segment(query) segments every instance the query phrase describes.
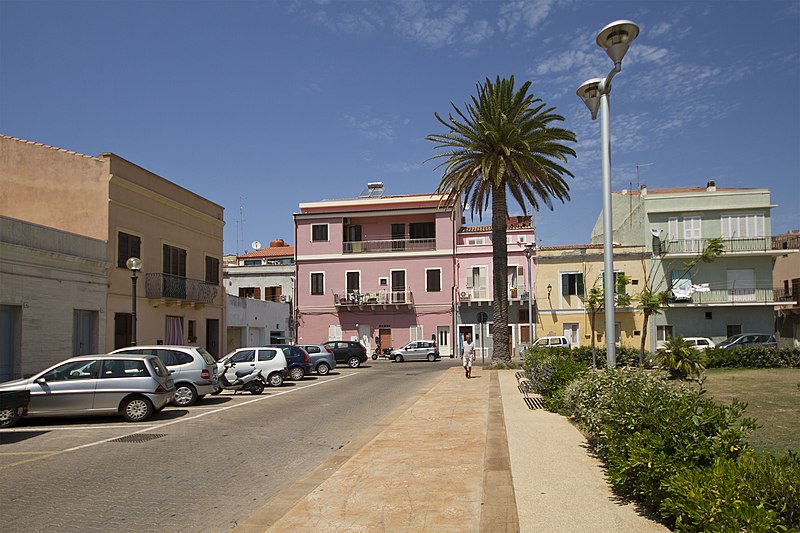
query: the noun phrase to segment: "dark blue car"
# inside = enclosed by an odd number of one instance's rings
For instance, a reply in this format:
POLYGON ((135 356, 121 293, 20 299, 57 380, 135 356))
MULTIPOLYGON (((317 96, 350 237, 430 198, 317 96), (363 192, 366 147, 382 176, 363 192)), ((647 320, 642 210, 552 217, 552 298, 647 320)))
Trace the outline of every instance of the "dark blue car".
POLYGON ((307 352, 298 346, 286 344, 271 344, 267 346, 280 348, 284 353, 287 363, 289 379, 296 381, 302 380, 304 376, 309 374, 314 370, 309 356, 307 352))

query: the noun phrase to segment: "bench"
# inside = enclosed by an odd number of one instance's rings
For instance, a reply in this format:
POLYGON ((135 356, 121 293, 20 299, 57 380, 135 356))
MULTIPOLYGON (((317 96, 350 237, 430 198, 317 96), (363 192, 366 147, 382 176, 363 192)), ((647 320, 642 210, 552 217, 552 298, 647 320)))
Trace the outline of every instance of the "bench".
POLYGON ((545 384, 549 383, 552 379, 552 369, 547 366, 535 364, 529 372, 517 372, 516 377, 518 381, 518 387, 527 399, 531 393, 540 393, 544 388, 545 384))

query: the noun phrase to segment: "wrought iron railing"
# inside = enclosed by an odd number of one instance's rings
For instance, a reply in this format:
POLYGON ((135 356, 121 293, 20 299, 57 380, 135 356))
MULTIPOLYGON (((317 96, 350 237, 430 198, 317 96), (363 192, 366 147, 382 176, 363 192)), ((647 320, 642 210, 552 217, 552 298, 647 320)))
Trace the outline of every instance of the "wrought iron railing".
POLYGON ((413 251, 436 250, 436 238, 425 238, 423 239, 393 239, 381 240, 351 241, 343 242, 343 253, 347 254, 356 253, 372 253, 395 252, 413 251))
MULTIPOLYGON (((769 237, 754 237, 747 238, 722 239, 725 252, 767 251, 772 249, 772 239, 769 237)), ((676 240, 666 240, 661 243, 661 250, 666 253, 701 253, 705 248, 710 239, 680 239, 676 240)))
POLYGON ((209 304, 213 302, 219 292, 219 286, 205 281, 162 273, 147 273, 146 278, 146 298, 181 300, 185 301, 209 304))
POLYGON ((773 236, 772 239, 772 248, 777 250, 778 249, 800 249, 800 234, 795 234, 791 235, 773 236))
POLYGON ((352 306, 375 305, 392 305, 396 304, 413 305, 414 303, 412 291, 392 291, 382 290, 375 292, 345 291, 333 293, 335 306, 352 306))

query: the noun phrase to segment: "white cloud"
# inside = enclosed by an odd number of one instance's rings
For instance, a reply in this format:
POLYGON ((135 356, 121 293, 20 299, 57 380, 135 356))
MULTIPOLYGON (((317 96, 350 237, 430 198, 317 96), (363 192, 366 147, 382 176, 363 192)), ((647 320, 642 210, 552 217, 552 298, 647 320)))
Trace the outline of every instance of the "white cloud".
POLYGON ((392 15, 392 25, 401 37, 436 48, 454 43, 461 27, 465 24, 469 10, 465 5, 454 5, 430 4, 420 0, 404 0, 396 3, 390 11, 392 15))
POLYGON ((394 140, 395 136, 394 128, 392 124, 380 118, 363 118, 345 114, 342 118, 349 127, 365 138, 373 140, 390 141, 394 140))
POLYGON ((494 30, 487 20, 478 20, 466 27, 464 31, 464 42, 469 45, 477 45, 491 38, 494 34, 494 30))
POLYGON ((521 22, 527 29, 534 29, 545 19, 546 19, 556 2, 555 0, 513 0, 502 5, 499 10, 498 29, 504 33, 513 33, 517 27, 521 22))

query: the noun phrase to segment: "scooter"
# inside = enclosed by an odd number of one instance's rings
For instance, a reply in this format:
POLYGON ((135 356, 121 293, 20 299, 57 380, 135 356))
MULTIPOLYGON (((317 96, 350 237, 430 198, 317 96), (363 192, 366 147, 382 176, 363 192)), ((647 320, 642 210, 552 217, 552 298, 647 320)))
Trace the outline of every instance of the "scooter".
POLYGON ((218 389, 211 394, 216 395, 220 393, 224 390, 233 390, 234 394, 239 391, 247 391, 254 395, 258 395, 262 393, 266 384, 260 369, 250 372, 249 370, 235 371, 235 363, 231 363, 227 360, 219 373, 218 389), (233 367, 236 378, 231 382, 227 377, 227 371, 233 367))

